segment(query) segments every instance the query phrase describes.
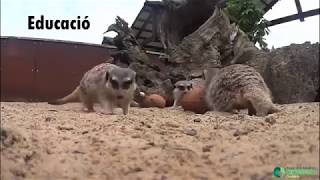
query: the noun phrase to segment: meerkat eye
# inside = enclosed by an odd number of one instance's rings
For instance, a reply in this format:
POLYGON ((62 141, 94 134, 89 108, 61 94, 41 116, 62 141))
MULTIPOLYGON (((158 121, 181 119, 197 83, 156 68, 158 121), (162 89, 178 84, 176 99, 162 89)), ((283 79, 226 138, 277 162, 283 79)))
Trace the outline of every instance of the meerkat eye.
POLYGON ((111 82, 110 80, 112 86, 114 89, 118 89, 119 87, 119 85, 117 81, 112 79, 111 78, 111 82))
POLYGON ((129 89, 133 81, 131 80, 127 80, 129 81, 126 81, 122 84, 122 88, 125 89, 129 89))
POLYGON ((182 91, 186 90, 185 89, 185 87, 183 86, 178 86, 178 89, 182 91))
POLYGON ((109 72, 106 72, 105 76, 105 80, 108 81, 109 79, 109 72))
POLYGON ((186 89, 191 90, 192 89, 192 85, 190 85, 186 87, 188 88, 186 89))

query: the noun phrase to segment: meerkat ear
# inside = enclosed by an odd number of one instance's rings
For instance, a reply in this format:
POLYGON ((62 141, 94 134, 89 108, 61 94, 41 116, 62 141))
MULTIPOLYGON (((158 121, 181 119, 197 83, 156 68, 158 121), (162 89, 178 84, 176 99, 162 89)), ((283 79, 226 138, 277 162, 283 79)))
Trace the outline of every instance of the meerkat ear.
POLYGON ((202 71, 202 77, 205 81, 207 76, 208 71, 206 69, 202 71))
POLYGON ((109 72, 107 71, 105 76, 105 80, 108 81, 109 79, 109 72))
POLYGON ((136 75, 136 71, 134 74, 134 79, 136 83, 138 79, 137 73, 136 75))

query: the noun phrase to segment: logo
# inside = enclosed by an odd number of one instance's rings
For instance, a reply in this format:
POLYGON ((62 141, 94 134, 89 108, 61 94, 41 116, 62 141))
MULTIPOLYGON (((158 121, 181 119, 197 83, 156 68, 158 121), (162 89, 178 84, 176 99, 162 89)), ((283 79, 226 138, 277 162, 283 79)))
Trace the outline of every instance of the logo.
POLYGON ((281 167, 275 167, 273 173, 274 177, 281 178, 285 176, 285 169, 281 167))
POLYGON ((291 178, 298 178, 304 176, 315 176, 319 173, 317 173, 317 169, 312 167, 285 167, 287 168, 281 167, 275 167, 273 171, 273 176, 277 178, 286 178, 284 177, 291 178))

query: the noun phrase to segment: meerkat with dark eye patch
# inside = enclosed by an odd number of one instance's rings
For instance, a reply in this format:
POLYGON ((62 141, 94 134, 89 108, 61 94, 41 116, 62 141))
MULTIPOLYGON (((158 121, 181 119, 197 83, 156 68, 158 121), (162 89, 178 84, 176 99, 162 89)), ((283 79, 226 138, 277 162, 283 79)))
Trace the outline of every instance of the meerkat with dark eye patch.
POLYGON ((249 66, 240 64, 236 64, 221 68, 211 68, 204 71, 205 79, 205 99, 208 106, 210 110, 217 111, 221 111, 232 112, 237 109, 248 109, 248 114, 250 115, 265 116, 272 113, 278 112, 279 110, 273 103, 271 93, 264 80, 260 74, 253 68, 249 66))
POLYGON ((175 108, 181 105, 180 103, 183 97, 187 92, 191 91, 193 86, 191 81, 183 80, 179 81, 178 81, 175 83, 173 93, 174 103, 172 107, 173 108, 175 108))
POLYGON ((47 103, 57 105, 63 104, 74 101, 78 99, 82 102, 89 112, 94 111, 93 107, 95 103, 99 103, 102 106, 104 114, 112 114, 115 107, 119 107, 123 110, 123 114, 128 114, 129 107, 131 102, 133 101, 134 93, 137 87, 136 82, 136 72, 128 68, 122 68, 110 63, 104 63, 96 66, 84 74, 84 75, 80 82, 79 86, 70 94, 60 99, 53 101, 47 103))

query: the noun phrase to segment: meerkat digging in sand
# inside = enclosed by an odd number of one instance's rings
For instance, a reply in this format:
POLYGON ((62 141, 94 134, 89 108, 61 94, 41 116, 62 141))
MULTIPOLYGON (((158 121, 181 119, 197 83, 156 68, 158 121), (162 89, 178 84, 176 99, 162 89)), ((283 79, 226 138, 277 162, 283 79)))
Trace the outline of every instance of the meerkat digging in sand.
POLYGON ((273 103, 271 93, 264 80, 260 74, 253 68, 249 66, 245 65, 238 64, 234 64, 223 68, 212 68, 204 71, 205 78, 206 82, 205 89, 205 99, 208 106, 211 110, 216 111, 222 111, 231 112, 236 109, 248 109, 249 116, 250 115, 264 116, 279 111, 273 103))
POLYGON ((114 107, 121 107, 124 115, 128 114, 128 110, 131 103, 133 99, 135 90, 137 88, 136 81, 136 72, 128 68, 122 68, 110 63, 104 63, 96 66, 84 74, 79 86, 70 94, 64 97, 48 103, 56 105, 64 104, 70 102, 80 99, 89 112, 94 111, 93 107, 94 103, 99 103, 103 109, 103 113, 108 114, 112 114, 114 107))

